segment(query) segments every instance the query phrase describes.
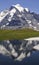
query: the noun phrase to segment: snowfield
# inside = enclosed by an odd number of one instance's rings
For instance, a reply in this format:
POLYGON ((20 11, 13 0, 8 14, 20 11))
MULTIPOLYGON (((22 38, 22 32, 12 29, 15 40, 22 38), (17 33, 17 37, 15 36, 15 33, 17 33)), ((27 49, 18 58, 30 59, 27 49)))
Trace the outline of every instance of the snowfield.
POLYGON ((23 40, 28 40, 28 41, 32 40, 33 42, 33 40, 36 41, 34 40, 39 41, 39 37, 33 37, 31 38, 25 39, 23 40))

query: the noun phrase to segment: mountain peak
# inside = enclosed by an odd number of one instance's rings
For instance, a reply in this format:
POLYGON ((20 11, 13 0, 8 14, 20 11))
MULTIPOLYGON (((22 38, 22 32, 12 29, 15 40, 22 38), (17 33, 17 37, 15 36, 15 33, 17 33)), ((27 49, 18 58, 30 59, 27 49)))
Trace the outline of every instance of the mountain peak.
POLYGON ((28 13, 29 11, 29 9, 28 8, 24 8, 19 4, 15 4, 17 5, 12 5, 11 8, 15 7, 16 8, 21 12, 25 11, 23 10, 25 9, 28 13))
POLYGON ((7 29, 14 29, 23 28, 27 28, 25 27, 31 28, 38 31, 39 29, 39 15, 35 14, 36 13, 31 13, 29 9, 27 8, 22 7, 20 4, 15 4, 17 5, 13 5, 7 10, 5 10, 0 13, 0 25, 1 29, 5 27, 7 29), (6 27, 9 26, 9 28, 6 27))
POLYGON ((25 9, 19 4, 15 4, 17 5, 11 5, 13 6, 19 10, 21 12, 25 9))
POLYGON ((21 5, 19 4, 15 4, 17 5, 11 5, 15 7, 16 6, 17 7, 21 7, 21 5))
POLYGON ((28 12, 29 12, 29 9, 27 8, 24 9, 28 12))
POLYGON ((19 4, 17 4, 14 6, 21 7, 21 5, 19 4))

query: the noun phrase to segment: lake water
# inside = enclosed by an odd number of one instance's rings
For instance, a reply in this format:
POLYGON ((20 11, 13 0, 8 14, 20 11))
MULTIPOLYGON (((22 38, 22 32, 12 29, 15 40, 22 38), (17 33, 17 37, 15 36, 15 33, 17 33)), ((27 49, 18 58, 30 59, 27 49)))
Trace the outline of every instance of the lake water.
MULTIPOLYGON (((5 55, 6 55, 0 54, 0 65, 39 65, 39 51, 36 51, 32 53, 29 57, 26 57, 22 61, 15 61, 10 57, 5 55)), ((15 43, 18 44, 18 41, 14 41, 14 45, 15 43), (16 42, 17 42, 17 43, 16 42)), ((13 42, 12 40, 11 42, 13 42)), ((4 44, 4 42, 3 43, 4 44)), ((35 42, 36 42, 36 41, 35 42)), ((2 42, 1 42, 2 43, 2 42)), ((37 44, 37 43, 36 44, 37 44)))
POLYGON ((38 51, 34 53, 30 56, 31 57, 26 58, 20 62, 18 61, 14 61, 14 60, 9 58, 9 57, 1 55, 0 56, 0 65, 39 65, 39 51, 38 51))

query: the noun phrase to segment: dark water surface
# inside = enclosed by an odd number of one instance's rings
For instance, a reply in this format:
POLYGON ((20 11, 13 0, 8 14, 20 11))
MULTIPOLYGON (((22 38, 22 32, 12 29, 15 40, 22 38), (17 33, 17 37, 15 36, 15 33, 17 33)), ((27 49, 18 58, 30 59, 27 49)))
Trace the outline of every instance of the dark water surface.
MULTIPOLYGON (((29 57, 25 57, 22 61, 16 61, 9 56, 1 54, 0 55, 0 65, 39 65, 39 51, 36 51, 32 53, 29 57)), ((36 40, 35 42, 33 41, 31 45, 30 42, 24 41, 19 41, 13 40, 15 41, 11 41, 9 42, 5 41, 1 42, 0 40, 0 45, 2 45, 6 47, 7 44, 8 46, 8 43, 12 43, 14 45, 18 45, 15 47, 19 49, 18 46, 22 43, 23 43, 23 50, 25 48, 25 44, 29 44, 31 46, 26 47, 28 48, 32 47, 34 45, 39 44, 39 40, 38 43, 36 40), (18 44, 19 42, 19 45, 18 44)), ((8 47, 7 46, 7 48, 8 48, 8 47)), ((18 51, 18 50, 17 49, 17 51, 18 51)), ((25 51, 26 53, 26 50, 25 51)))
POLYGON ((39 51, 37 51, 33 53, 30 57, 26 58, 19 62, 20 61, 15 61, 9 57, 7 56, 1 55, 0 53, 0 65, 39 65, 39 51))

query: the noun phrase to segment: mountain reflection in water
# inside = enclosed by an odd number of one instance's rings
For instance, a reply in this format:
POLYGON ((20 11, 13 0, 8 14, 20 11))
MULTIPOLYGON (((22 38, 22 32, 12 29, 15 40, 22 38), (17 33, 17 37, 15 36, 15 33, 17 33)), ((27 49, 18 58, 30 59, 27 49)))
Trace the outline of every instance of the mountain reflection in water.
POLYGON ((39 51, 36 51, 32 49, 34 45, 35 46, 35 45, 39 44, 39 41, 25 41, 25 40, 4 40, 4 41, 0 41, 0 65, 39 65, 39 51), (26 54, 27 53, 28 54, 28 52, 30 52, 30 55, 29 56, 28 55, 27 56, 25 55, 25 57, 23 57, 23 59, 21 61, 19 61, 20 59, 19 57, 20 57, 20 55, 23 53, 23 54, 26 54), (13 49, 14 48, 15 52, 12 53, 11 55, 10 53, 13 49), (8 49, 9 53, 7 52, 8 49), (3 50, 1 49, 4 48, 3 50), (6 49, 5 51, 4 49, 6 49), (16 55, 16 53, 18 54, 16 55), (16 61, 15 59, 17 59, 16 61), (12 45, 11 44, 12 44, 12 45), (11 45, 11 46, 10 45, 11 45), (12 48, 11 47, 12 47, 12 48), (4 51, 4 52, 3 51, 4 51), (15 54, 15 55, 14 55, 15 54))

